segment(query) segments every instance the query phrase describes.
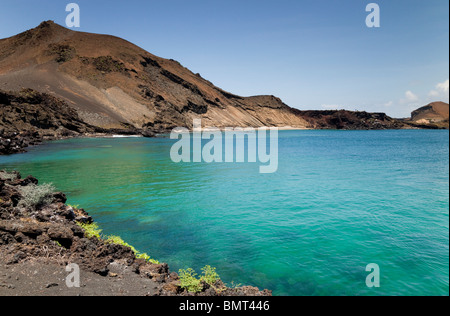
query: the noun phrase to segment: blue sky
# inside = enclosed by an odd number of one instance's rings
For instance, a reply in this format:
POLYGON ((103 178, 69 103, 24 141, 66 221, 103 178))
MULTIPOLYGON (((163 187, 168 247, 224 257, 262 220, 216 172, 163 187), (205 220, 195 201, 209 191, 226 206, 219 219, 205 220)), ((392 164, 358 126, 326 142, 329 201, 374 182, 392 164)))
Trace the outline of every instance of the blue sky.
POLYGON ((122 1, 0 0, 0 38, 9 37, 36 26, 44 20, 52 20, 64 26, 67 13, 64 9, 69 2, 76 2, 81 9, 81 31, 115 35, 126 39, 158 56, 176 59, 188 68, 226 90, 243 96, 273 94, 283 99, 288 105, 301 109, 338 109, 380 111, 396 117, 406 117, 415 108, 437 100, 448 101, 449 57, 449 1, 445 0, 263 0, 166 0, 150 1, 134 0, 122 1), (366 27, 366 4, 376 2, 381 7, 381 27, 375 29, 366 27))

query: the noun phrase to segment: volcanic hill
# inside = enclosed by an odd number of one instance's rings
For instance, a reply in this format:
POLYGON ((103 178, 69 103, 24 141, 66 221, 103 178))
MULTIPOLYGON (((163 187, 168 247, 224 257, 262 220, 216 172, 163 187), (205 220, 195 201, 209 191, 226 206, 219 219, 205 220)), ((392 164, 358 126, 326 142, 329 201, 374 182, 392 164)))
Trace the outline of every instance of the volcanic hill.
POLYGON ((448 130, 449 124, 449 104, 442 102, 433 102, 412 112, 411 119, 414 122, 420 124, 434 124, 438 126, 447 128, 448 130))
POLYGON ((203 127, 287 127, 301 129, 343 129, 352 130, 422 128, 448 128, 448 103, 447 108, 447 126, 436 125, 435 111, 441 117, 441 105, 432 106, 433 110, 421 110, 410 120, 398 120, 381 113, 354 112, 350 111, 301 111, 288 106, 275 96, 263 96, 243 97, 224 91, 205 79, 189 70, 176 61, 158 57, 125 40, 113 36, 79 32, 67 29, 51 21, 45 21, 35 28, 9 38, 0 40, 0 106, 3 112, 0 125, 3 130, 3 154, 21 150, 20 141, 5 143, 18 133, 40 133, 38 139, 46 135, 51 138, 58 138, 60 134, 82 135, 84 131, 97 132, 119 131, 123 133, 137 133, 146 136, 167 132, 176 127, 192 128, 193 118, 202 118, 203 127), (43 130, 39 121, 42 115, 53 122, 43 130), (77 128, 71 128, 66 124, 72 117, 77 123, 77 128), (54 104, 52 113, 45 113, 48 103, 54 104), (62 120, 59 112, 68 114, 62 120))
POLYGON ((18 91, 24 88, 31 89, 63 99, 76 110, 83 121, 94 126, 105 128, 121 128, 128 126, 166 131, 178 126, 191 127, 193 118, 201 118, 205 126, 225 127, 230 126, 236 127, 289 126, 299 128, 308 128, 308 123, 280 100, 273 96, 240 97, 222 90, 200 76, 193 73, 175 61, 157 57, 118 37, 73 31, 47 20, 35 28, 10 38, 0 40, 0 89, 6 91, 18 91))

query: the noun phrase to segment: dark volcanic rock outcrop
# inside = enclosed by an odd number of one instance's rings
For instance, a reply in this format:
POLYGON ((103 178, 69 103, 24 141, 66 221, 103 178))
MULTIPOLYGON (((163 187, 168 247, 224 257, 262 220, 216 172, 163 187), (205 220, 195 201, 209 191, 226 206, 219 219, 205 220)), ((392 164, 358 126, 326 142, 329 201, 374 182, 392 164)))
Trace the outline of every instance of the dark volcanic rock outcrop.
POLYGON ((39 93, 30 89, 25 89, 21 91, 13 93, 7 93, 0 90, 0 154, 9 154, 21 152, 28 146, 37 144, 46 139, 55 139, 78 136, 87 133, 92 133, 101 131, 101 129, 89 125, 82 121, 75 110, 62 101, 50 95, 39 93))
POLYGON ((29 146, 40 144, 44 140, 52 140, 98 134, 103 135, 119 134, 124 135, 141 135, 145 137, 154 137, 155 133, 147 129, 136 128, 126 124, 122 124, 122 128, 105 129, 85 123, 79 116, 77 111, 71 107, 64 101, 46 93, 40 93, 31 89, 24 89, 18 92, 7 92, 0 90, 0 155, 5 154, 11 154, 23 152, 29 146))
POLYGON ((342 110, 328 110, 326 111, 300 111, 299 115, 300 115, 310 124, 311 128, 318 129, 356 130, 372 130, 395 129, 411 128, 411 126, 405 122, 392 118, 383 113, 354 112, 342 110))

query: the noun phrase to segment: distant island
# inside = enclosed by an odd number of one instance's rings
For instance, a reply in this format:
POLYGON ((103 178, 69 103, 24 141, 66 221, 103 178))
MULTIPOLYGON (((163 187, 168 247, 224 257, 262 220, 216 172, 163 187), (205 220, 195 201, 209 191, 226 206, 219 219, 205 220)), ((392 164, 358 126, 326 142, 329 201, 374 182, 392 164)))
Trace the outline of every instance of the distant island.
POLYGON ((411 117, 411 121, 416 124, 423 125, 426 127, 430 126, 434 126, 438 128, 449 129, 449 104, 442 102, 434 102, 413 112, 411 117))

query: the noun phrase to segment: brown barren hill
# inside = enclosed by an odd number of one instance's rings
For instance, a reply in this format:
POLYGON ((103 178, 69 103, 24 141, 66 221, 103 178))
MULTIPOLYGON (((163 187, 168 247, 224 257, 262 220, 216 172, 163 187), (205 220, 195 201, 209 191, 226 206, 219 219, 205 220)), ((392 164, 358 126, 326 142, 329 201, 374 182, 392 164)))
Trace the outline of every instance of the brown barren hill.
POLYGON ((204 126, 225 127, 229 126, 252 127, 270 126, 283 127, 306 128, 310 125, 295 111, 274 96, 242 97, 226 92, 174 61, 155 56, 131 43, 117 37, 73 31, 56 24, 48 20, 35 28, 10 38, 0 40, 0 89, 6 91, 19 91, 25 88, 48 94, 63 99, 70 107, 74 108, 83 121, 94 126, 105 128, 118 128, 129 126, 157 131, 166 131, 178 126, 192 127, 193 118, 201 118, 204 126))
POLYGON ((411 119, 414 122, 421 124, 431 124, 444 125, 446 124, 448 129, 449 117, 449 104, 442 102, 433 102, 412 112, 411 119))

